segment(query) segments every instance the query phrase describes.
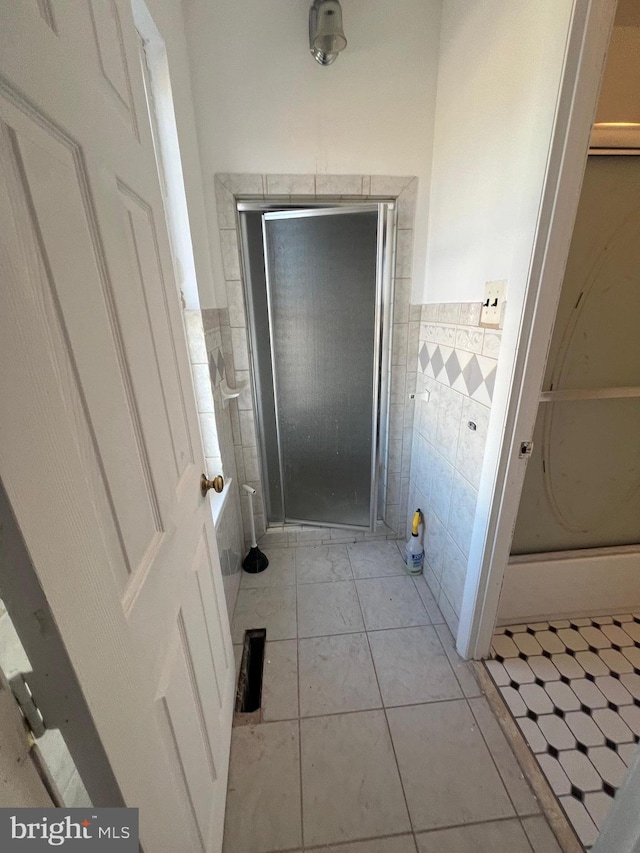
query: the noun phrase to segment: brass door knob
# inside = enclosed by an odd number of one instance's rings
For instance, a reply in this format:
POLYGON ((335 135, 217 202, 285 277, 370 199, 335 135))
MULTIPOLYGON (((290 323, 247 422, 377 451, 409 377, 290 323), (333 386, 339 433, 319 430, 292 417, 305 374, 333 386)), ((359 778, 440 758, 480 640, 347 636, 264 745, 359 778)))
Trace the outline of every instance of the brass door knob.
POLYGON ((219 475, 210 480, 202 473, 200 482, 202 495, 205 496, 210 489, 214 489, 218 493, 222 493, 224 486, 223 476, 219 475))

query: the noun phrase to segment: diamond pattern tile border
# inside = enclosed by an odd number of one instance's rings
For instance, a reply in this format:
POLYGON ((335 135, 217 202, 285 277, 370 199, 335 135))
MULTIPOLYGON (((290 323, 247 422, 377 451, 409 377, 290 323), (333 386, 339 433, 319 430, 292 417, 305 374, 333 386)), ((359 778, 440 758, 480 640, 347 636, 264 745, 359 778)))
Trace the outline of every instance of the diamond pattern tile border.
POLYGON ((423 342, 420 347, 418 359, 422 371, 443 383, 487 405, 491 403, 495 386, 496 360, 462 350, 440 345, 430 342, 423 342))
POLYGON ((640 613, 516 625, 499 628, 494 635, 491 657, 485 664, 544 773, 586 849, 592 844, 608 810, 607 801, 611 802, 635 754, 640 738, 640 613))

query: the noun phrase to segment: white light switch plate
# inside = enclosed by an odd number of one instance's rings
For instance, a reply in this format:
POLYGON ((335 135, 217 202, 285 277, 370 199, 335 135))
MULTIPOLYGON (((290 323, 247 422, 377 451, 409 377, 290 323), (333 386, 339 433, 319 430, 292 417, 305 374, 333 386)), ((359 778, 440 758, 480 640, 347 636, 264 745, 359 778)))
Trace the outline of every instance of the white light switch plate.
POLYGON ((505 300, 506 288, 506 281, 494 281, 485 283, 485 295, 481 310, 480 325, 494 327, 498 328, 501 325, 505 300))

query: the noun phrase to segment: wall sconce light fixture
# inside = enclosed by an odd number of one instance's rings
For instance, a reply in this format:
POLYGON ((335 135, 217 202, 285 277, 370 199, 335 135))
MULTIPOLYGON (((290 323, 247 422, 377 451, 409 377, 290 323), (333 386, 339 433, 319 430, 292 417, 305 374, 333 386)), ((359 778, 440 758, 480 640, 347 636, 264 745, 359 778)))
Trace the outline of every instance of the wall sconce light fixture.
POLYGON ((347 40, 344 34, 342 20, 342 12, 339 0, 314 0, 311 6, 309 14, 309 33, 310 51, 316 61, 321 65, 326 66, 334 62, 338 55, 347 45, 347 40))

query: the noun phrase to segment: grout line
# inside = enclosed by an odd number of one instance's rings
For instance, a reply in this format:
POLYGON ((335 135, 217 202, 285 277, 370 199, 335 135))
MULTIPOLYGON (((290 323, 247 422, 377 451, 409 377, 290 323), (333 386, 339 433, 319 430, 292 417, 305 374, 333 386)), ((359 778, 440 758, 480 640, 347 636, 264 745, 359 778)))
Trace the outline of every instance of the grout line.
MULTIPOLYGON (((374 656, 369 637, 369 632, 365 631, 366 638, 373 667, 381 702, 383 706, 383 711, 389 739, 391 746, 400 783, 411 832, 415 834, 415 830, 408 802, 404 783, 393 738, 391 731, 386 707, 385 706, 374 656)), ((356 593, 360 604, 359 594, 356 586, 356 593)), ((416 843, 414 834, 414 844, 416 843)))
MULTIPOLYGON (((519 814, 514 801, 504 779, 501 771, 485 736, 479 721, 475 715, 471 706, 469 699, 464 697, 470 712, 492 761, 510 803, 513 809, 515 817, 520 818, 519 814)), ((524 777, 528 785, 528 778, 524 777)), ((486 698, 484 697, 472 697, 475 698, 486 698)), ((493 709, 489 706, 491 710, 493 714, 493 709)), ((507 744, 510 745, 507 740, 507 744)))

